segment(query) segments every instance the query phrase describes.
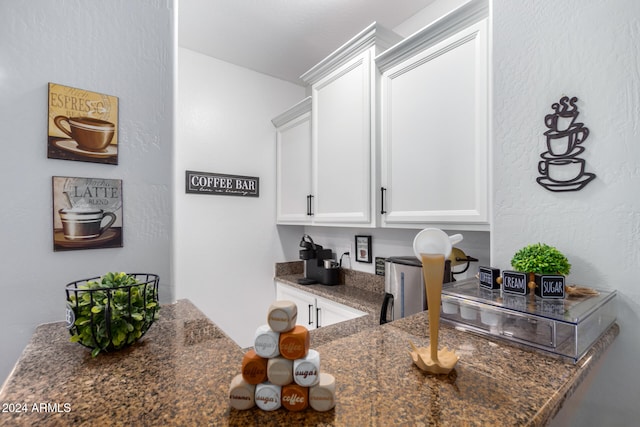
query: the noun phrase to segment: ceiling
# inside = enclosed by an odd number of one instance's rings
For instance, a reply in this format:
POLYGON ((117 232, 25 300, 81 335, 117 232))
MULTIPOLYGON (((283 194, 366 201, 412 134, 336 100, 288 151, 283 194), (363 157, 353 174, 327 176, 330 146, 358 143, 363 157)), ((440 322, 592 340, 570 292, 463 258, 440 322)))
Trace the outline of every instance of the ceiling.
POLYGON ((178 0, 178 40, 179 46, 243 67, 285 80, 301 84, 298 77, 374 21, 387 28, 392 29, 435 0, 178 0))

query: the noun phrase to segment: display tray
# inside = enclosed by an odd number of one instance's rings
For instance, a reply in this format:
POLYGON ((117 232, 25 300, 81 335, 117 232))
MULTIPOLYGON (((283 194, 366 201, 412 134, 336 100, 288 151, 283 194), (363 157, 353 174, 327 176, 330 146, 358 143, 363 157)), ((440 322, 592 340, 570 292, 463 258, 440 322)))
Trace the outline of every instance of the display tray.
POLYGON ((529 295, 524 296, 508 294, 498 290, 491 291, 480 287, 478 279, 472 278, 443 284, 441 319, 459 329, 508 340, 575 363, 579 361, 582 357, 598 339, 616 320, 615 301, 616 291, 597 289, 598 296, 568 297, 558 300, 543 299, 529 295))

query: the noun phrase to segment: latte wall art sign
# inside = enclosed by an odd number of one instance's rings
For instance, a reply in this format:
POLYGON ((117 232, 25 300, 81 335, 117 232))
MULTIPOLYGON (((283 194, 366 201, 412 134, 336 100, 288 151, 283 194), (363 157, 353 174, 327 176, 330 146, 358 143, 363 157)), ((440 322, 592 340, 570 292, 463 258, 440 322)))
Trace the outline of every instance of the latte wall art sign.
POLYGON ((552 104, 553 113, 546 115, 544 121, 548 129, 545 133, 547 150, 540 154, 541 159, 538 164, 538 170, 541 175, 535 179, 540 185, 550 191, 556 192, 577 191, 583 188, 597 176, 585 171, 585 160, 579 157, 585 150, 583 144, 589 135, 589 130, 583 123, 575 122, 579 114, 576 104, 579 98, 563 96, 558 102, 552 104))
POLYGON ((63 251, 89 249, 123 247, 123 233, 122 180, 114 179, 53 176, 52 180, 53 192, 53 235, 54 251, 63 251))

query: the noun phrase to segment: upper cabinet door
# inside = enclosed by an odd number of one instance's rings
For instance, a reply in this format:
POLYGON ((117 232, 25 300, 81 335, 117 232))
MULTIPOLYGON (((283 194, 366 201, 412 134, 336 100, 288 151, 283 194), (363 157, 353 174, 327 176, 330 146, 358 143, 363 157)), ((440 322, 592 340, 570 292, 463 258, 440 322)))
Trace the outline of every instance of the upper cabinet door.
POLYGON ((382 199, 381 209, 382 225, 389 227, 419 227, 436 223, 443 227, 482 230, 489 228, 488 121, 489 102, 488 83, 487 20, 483 19, 442 40, 409 55, 397 55, 400 60, 383 70, 381 96, 381 173, 382 199))
POLYGON ((303 224, 311 222, 311 129, 311 101, 309 97, 274 119, 272 121, 276 127, 276 194, 277 224, 303 224))
POLYGON ((314 222, 319 223, 369 223, 371 218, 371 99, 371 52, 365 51, 319 81, 312 86, 313 116, 312 125, 314 188, 314 222))
POLYGON ((379 184, 375 157, 377 140, 376 125, 376 101, 379 73, 373 62, 375 56, 401 40, 400 36, 374 22, 301 76, 301 80, 311 86, 312 108, 312 146, 313 224, 325 226, 351 226, 372 227, 376 225, 376 216, 372 214, 376 206, 375 197, 379 184))

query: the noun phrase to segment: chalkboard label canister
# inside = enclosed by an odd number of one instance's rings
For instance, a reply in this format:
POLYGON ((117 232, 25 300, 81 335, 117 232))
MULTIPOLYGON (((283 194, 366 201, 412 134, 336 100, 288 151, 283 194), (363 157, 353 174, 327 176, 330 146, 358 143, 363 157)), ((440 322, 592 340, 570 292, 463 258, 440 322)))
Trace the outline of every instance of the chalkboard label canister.
POLYGON ((507 293, 522 295, 525 295, 529 293, 529 289, 527 285, 528 280, 527 278, 527 274, 525 273, 514 271, 503 271, 502 290, 507 293))
POLYGON ((565 297, 565 278, 561 275, 543 275, 535 274, 536 287, 535 294, 542 298, 557 299, 561 299, 565 297))
POLYGON ((496 268, 481 266, 479 269, 479 283, 481 288, 493 290, 500 289, 500 284, 498 283, 498 279, 500 276, 500 269, 496 268))

